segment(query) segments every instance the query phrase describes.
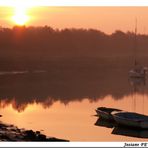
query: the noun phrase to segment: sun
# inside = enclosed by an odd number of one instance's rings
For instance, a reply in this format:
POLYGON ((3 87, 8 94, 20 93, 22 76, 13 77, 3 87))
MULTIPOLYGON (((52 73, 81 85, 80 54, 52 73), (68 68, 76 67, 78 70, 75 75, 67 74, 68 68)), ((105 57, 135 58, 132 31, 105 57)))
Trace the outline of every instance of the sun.
POLYGON ((12 17, 13 22, 17 25, 21 25, 20 26, 24 25, 28 22, 29 18, 29 16, 27 14, 27 7, 26 7, 22 5, 19 5, 15 7, 14 14, 12 17))

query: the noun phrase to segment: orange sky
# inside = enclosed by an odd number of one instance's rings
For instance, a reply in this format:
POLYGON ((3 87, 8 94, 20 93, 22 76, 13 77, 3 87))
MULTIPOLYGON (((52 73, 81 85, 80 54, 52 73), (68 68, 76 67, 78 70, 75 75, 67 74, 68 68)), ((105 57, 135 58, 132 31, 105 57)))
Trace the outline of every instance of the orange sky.
MULTIPOLYGON (((148 7, 40 7, 28 8, 27 15, 31 16, 29 21, 28 21, 26 25, 29 26, 41 26, 48 25, 54 28, 93 28, 98 29, 106 33, 111 33, 118 29, 123 30, 121 31, 126 31, 128 30, 133 31, 135 26, 135 19, 137 16, 138 24, 138 32, 147 34, 148 32, 148 17, 147 19, 148 13, 148 7)), ((13 16, 14 12, 14 8, 10 7, 0 7, 0 18, 1 26, 6 27, 11 27, 16 24, 12 21, 11 17, 13 16)))

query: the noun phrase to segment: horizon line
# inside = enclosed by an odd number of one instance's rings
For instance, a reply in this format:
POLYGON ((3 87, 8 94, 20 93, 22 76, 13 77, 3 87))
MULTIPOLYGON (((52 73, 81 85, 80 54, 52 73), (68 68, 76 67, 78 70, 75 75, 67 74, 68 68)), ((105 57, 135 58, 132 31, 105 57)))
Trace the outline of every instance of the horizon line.
MULTIPOLYGON (((123 31, 125 30, 117 29, 115 30, 110 33, 107 32, 99 29, 97 28, 93 28, 89 27, 91 28, 87 27, 89 28, 75 27, 71 27, 59 28, 53 27, 49 25, 34 25, 36 26, 32 25, 25 25, 19 26, 21 25, 16 25, 9 27, 4 26, 0 25, 0 31, 3 29, 12 29, 16 27, 21 28, 28 28, 35 27, 33 28, 38 28, 42 27, 40 28, 48 27, 54 30, 54 31, 58 30, 59 31, 66 30, 66 29, 70 30, 74 29, 75 30, 87 30, 85 31, 93 30, 101 32, 107 35, 110 35, 117 32, 118 31, 120 31, 126 34, 126 33, 130 32, 128 33, 134 33, 134 30, 129 30, 123 31)), ((136 34, 140 35, 148 35, 148 34, 139 32, 139 33, 136 34)))

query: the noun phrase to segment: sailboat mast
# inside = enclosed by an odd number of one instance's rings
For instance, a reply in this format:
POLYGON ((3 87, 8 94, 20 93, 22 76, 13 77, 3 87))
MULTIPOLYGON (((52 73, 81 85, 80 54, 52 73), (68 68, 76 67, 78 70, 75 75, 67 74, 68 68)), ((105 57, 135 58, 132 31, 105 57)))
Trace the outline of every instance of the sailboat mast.
POLYGON ((135 34, 134 47, 134 64, 136 67, 137 63, 136 58, 137 44, 137 19, 136 17, 135 24, 135 34))

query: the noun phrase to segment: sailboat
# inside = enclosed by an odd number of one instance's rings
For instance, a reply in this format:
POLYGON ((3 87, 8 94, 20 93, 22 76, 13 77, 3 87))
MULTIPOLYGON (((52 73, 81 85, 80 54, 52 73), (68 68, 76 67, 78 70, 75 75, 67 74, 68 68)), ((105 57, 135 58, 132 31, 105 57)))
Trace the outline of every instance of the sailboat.
POLYGON ((135 40, 134 55, 134 66, 129 72, 129 77, 132 78, 145 78, 146 76, 146 75, 148 68, 146 67, 144 67, 137 62, 136 58, 136 54, 137 50, 136 52, 137 48, 137 20, 136 20, 135 35, 135 40))
POLYGON ((144 67, 140 65, 135 65, 134 68, 129 71, 129 77, 132 78, 146 78, 147 70, 148 70, 147 67, 144 67))

